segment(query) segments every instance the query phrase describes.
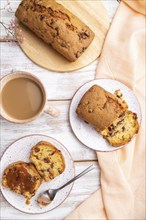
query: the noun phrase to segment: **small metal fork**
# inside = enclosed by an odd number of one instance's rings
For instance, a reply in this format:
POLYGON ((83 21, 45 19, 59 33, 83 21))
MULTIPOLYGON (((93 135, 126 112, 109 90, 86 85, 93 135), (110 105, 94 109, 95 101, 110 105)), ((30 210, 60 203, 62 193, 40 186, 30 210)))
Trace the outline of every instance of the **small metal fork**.
POLYGON ((38 200, 37 200, 40 205, 47 205, 53 200, 56 195, 58 191, 62 189, 73 182, 81 177, 95 168, 95 166, 93 165, 91 165, 79 174, 70 180, 62 186, 57 189, 49 189, 45 191, 41 194, 39 195, 38 200))

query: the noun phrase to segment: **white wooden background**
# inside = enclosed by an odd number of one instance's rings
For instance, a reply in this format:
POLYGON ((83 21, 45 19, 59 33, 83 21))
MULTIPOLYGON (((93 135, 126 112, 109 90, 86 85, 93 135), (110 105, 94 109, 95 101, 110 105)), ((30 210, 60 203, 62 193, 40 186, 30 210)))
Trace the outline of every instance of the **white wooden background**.
MULTIPOLYGON (((5 31, 0 25, 1 31, 0 49, 1 51, 1 77, 12 71, 19 70, 30 72, 38 77, 43 83, 47 91, 49 103, 58 108, 62 114, 57 118, 53 118, 45 114, 33 122, 22 125, 17 125, 9 123, 1 118, 1 133, 0 131, 1 139, 0 143, 1 145, 1 155, 11 142, 12 142, 20 137, 34 133, 38 133, 51 136, 62 142, 71 153, 75 163, 76 174, 80 172, 90 164, 95 164, 96 169, 75 182, 74 186, 69 196, 64 203, 54 210, 45 214, 33 215, 22 213, 12 207, 1 195, 0 199, 1 203, 1 219, 17 219, 21 220, 26 219, 49 219, 47 220, 63 219, 82 202, 100 187, 100 171, 95 152, 79 142, 72 132, 68 119, 68 112, 71 99, 75 92, 81 85, 90 80, 94 79, 96 67, 98 61, 96 61, 81 70, 69 73, 59 73, 46 70, 36 65, 30 61, 22 51, 17 44, 3 40, 3 36, 5 36, 5 31)), ((13 17, 14 19, 14 13, 21 0, 10 0, 12 12, 8 12, 5 10, 1 10, 1 20, 2 21, 8 24, 13 17)), ((111 20, 118 6, 118 2, 115 0, 102 0, 107 10, 110 20, 111 20)), ((7 4, 7 0, 0 0, 0 7, 2 9, 7 4)))

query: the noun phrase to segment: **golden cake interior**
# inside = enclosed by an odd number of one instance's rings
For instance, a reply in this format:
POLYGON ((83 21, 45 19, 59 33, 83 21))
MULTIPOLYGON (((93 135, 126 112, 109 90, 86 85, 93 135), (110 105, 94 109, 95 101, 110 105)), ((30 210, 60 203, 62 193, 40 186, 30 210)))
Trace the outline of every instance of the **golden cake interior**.
POLYGON ((123 113, 120 117, 115 120, 109 127, 99 133, 111 144, 111 145, 117 147, 123 145, 127 143, 131 140, 135 133, 136 134, 138 132, 139 128, 138 119, 136 113, 130 112, 132 111, 127 110, 127 111, 123 113))
POLYGON ((31 151, 30 158, 31 162, 35 165, 39 173, 45 181, 49 181, 53 179, 57 176, 64 172, 65 166, 64 158, 60 150, 59 150, 54 146, 48 142, 44 141, 41 141, 33 147, 31 151))

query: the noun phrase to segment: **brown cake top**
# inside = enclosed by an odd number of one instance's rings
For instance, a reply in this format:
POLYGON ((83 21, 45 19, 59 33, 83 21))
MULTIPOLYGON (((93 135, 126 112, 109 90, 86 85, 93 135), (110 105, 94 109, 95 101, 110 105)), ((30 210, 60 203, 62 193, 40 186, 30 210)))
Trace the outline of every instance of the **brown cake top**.
POLYGON ((126 110, 127 106, 125 106, 115 96, 101 87, 97 85, 93 85, 84 95, 81 100, 78 106, 76 111, 79 116, 80 117, 86 122, 91 124, 96 127, 99 131, 103 130, 107 127, 112 124, 115 119, 117 118, 126 110))

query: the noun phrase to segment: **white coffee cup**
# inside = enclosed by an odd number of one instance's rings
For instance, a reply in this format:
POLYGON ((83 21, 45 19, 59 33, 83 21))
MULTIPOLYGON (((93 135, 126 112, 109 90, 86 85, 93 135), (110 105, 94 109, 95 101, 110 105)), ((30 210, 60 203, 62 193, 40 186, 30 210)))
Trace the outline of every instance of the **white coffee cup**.
POLYGON ((1 116, 5 119, 10 122, 17 123, 26 123, 32 121, 36 119, 44 112, 54 117, 56 117, 59 115, 59 111, 55 108, 50 106, 50 105, 47 100, 47 97, 45 88, 40 80, 35 76, 29 73, 22 71, 18 71, 7 75, 2 78, 1 77, 0 86, 0 94, 2 94, 2 91, 5 85, 11 80, 21 78, 26 78, 31 80, 36 83, 39 87, 42 93, 42 103, 41 107, 37 113, 33 117, 25 119, 18 119, 13 117, 9 114, 6 111, 3 106, 1 95, 0 96, 0 108, 1 116))

